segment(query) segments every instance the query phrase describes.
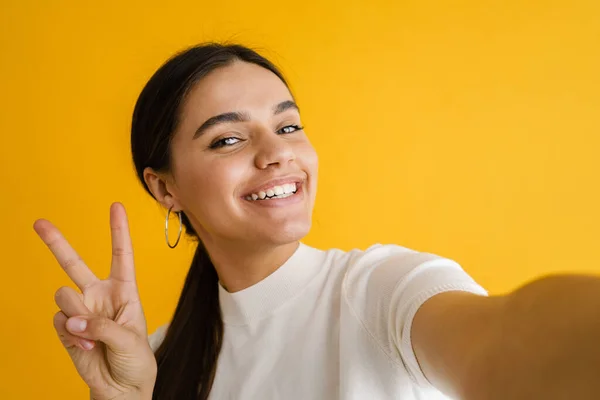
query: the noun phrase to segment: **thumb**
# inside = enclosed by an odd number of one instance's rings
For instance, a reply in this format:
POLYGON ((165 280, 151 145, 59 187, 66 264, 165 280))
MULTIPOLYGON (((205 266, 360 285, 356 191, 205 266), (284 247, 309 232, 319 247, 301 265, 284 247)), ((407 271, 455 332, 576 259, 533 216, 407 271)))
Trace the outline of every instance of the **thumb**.
POLYGON ((101 341, 114 351, 131 351, 138 339, 136 334, 132 331, 118 324, 109 318, 97 316, 89 315, 87 316, 80 316, 69 318, 66 323, 67 330, 72 334, 85 339, 101 341))

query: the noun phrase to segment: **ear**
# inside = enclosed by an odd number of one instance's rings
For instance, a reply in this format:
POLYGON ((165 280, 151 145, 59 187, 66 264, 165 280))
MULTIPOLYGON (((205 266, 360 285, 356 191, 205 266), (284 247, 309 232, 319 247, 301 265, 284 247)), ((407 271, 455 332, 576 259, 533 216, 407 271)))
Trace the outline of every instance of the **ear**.
POLYGON ((167 209, 173 207, 173 211, 180 211, 182 208, 179 202, 172 183, 172 178, 170 174, 166 173, 160 173, 149 167, 146 167, 143 172, 144 181, 157 201, 164 207, 167 209))

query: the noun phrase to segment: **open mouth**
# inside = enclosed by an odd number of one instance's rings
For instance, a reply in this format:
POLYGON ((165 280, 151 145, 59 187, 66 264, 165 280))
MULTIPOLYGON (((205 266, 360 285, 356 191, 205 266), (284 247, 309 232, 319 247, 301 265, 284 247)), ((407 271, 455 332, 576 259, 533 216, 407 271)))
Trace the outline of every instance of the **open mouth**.
POLYGON ((251 201, 263 201, 273 199, 282 199, 294 195, 298 190, 299 182, 295 182, 286 184, 274 186, 265 190, 260 191, 257 193, 253 193, 246 196, 245 199, 251 201))

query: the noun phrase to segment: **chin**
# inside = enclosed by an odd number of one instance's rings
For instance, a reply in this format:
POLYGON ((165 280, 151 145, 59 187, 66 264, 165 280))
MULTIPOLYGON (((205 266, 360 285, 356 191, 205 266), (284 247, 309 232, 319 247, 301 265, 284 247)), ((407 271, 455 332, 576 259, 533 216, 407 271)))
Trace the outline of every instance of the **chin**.
POLYGON ((280 245, 302 240, 309 232, 311 228, 311 222, 310 219, 305 221, 291 221, 279 225, 278 229, 271 229, 260 233, 260 236, 273 243, 273 244, 280 245))

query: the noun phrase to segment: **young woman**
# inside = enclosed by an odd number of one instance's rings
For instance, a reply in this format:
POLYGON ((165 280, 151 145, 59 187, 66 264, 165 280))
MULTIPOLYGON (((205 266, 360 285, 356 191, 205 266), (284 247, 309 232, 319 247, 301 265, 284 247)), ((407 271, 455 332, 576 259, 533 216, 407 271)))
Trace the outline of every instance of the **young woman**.
MULTIPOLYGON (((587 277, 564 277, 540 280, 508 296, 490 297, 452 260, 394 245, 375 245, 364 251, 319 250, 300 242, 309 231, 317 184, 317 157, 303 129, 298 107, 284 79, 274 65, 250 49, 236 45, 209 44, 191 48, 170 59, 152 77, 140 95, 133 114, 131 143, 136 172, 145 189, 169 212, 191 237, 199 242, 173 319, 148 339, 145 318, 138 297, 131 246, 124 207, 116 202, 111 208, 113 256, 110 278, 100 281, 81 260, 50 221, 36 220, 35 229, 81 292, 67 287, 57 290, 54 326, 94 399, 346 399, 436 399, 445 394, 465 399, 521 398, 534 392, 538 398, 560 398, 561 389, 579 390, 580 399, 593 381, 579 368, 570 373, 572 365, 556 366, 556 360, 574 362, 564 355, 573 349, 574 329, 566 329, 580 320, 552 324, 551 312, 561 307, 552 299, 568 286, 573 293, 585 294, 598 288, 597 280, 587 277), (544 379, 546 375, 576 378, 577 389, 544 379)), ((180 239, 166 236, 167 245, 174 247, 180 239)), ((576 339, 587 340, 589 336, 581 334, 576 339)))

